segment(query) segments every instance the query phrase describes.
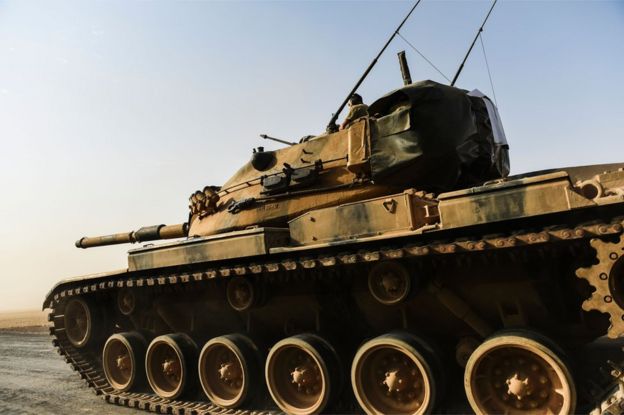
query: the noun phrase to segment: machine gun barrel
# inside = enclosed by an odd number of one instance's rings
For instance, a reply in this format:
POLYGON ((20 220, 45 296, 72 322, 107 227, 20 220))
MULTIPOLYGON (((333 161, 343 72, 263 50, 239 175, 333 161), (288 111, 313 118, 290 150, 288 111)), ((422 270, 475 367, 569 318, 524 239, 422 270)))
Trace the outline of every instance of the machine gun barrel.
POLYGON ((102 246, 128 243, 143 242, 164 239, 171 239, 184 237, 188 235, 188 223, 184 223, 173 225, 155 225, 141 228, 135 231, 92 237, 84 237, 75 242, 76 247, 85 249, 88 248, 102 246))

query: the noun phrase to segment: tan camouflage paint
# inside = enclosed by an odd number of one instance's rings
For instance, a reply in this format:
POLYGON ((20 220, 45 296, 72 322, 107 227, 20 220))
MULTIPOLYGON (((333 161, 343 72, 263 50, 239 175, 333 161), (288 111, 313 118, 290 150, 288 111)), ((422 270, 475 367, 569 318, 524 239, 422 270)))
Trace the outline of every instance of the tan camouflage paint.
POLYGON ((262 172, 256 171, 250 163, 245 164, 229 181, 222 186, 216 213, 200 218, 198 214, 191 217, 189 236, 204 236, 232 230, 243 229, 248 226, 268 224, 278 224, 285 226, 287 220, 294 218, 307 211, 399 192, 403 190, 380 186, 364 181, 369 174, 368 158, 370 154, 370 121, 366 117, 352 124, 350 128, 335 133, 319 136, 303 143, 277 150, 276 154, 277 162, 272 168, 262 172), (307 194, 277 197, 261 202, 236 214, 227 211, 228 204, 234 200, 239 201, 246 198, 261 198, 263 189, 260 180, 261 176, 281 173, 284 163, 288 163, 294 169, 313 166, 316 160, 323 161, 323 168, 316 183, 300 190, 319 190, 307 194), (343 185, 354 185, 329 191, 324 189, 343 185))
POLYGON ((440 201, 439 208, 442 228, 453 228, 533 216, 570 210, 585 207, 595 206, 594 202, 585 198, 573 190, 567 172, 561 171, 555 173, 514 180, 502 180, 488 185, 442 194, 438 197, 440 201))
POLYGON ((195 238, 182 242, 178 242, 136 249, 129 252, 128 263, 130 271, 204 262, 268 254, 271 246, 283 246, 289 243, 289 234, 287 229, 271 228, 256 228, 248 230, 234 232, 202 238, 195 238))
POLYGON ((306 245, 380 235, 393 232, 408 231, 414 231, 430 224, 438 222, 437 201, 423 194, 411 189, 401 194, 388 196, 308 212, 293 220, 289 224, 292 245, 306 245))
POLYGON ((336 243, 355 243, 444 230, 514 219, 525 218, 551 213, 558 213, 601 205, 624 202, 624 171, 619 170, 594 176, 592 183, 601 186, 592 200, 580 194, 586 181, 579 181, 574 187, 567 172, 562 171, 513 180, 501 180, 483 186, 442 194, 437 197, 410 189, 402 193, 309 211, 289 222, 289 228, 258 228, 195 239, 182 243, 173 243, 130 251, 129 262, 130 270, 149 269, 162 267, 268 254, 308 248, 329 246, 336 243))

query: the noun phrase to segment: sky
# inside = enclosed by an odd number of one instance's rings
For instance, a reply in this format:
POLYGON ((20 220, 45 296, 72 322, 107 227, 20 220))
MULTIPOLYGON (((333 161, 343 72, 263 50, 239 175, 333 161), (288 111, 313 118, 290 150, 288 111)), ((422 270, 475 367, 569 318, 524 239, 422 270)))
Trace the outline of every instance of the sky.
MULTIPOLYGON (((220 185, 249 159, 253 146, 277 147, 257 137, 262 133, 291 140, 322 132, 330 117, 413 4, 405 1, 250 1, 246 2, 100 1, 0 1, 0 265, 0 311, 39 308, 47 292, 60 279, 126 267, 128 245, 79 250, 72 244, 81 237, 128 231, 147 225, 183 223, 187 216, 188 195, 206 185, 220 185)), ((621 79, 624 66, 624 1, 499 1, 482 36, 495 90, 491 88, 481 43, 477 43, 456 86, 470 90, 477 88, 496 99, 510 145, 512 173, 566 166, 624 161, 624 87, 621 79)), ((486 1, 449 1, 423 0, 400 33, 447 76, 451 79, 491 4, 486 1)), ((358 91, 369 102, 402 85, 396 53, 405 49, 413 78, 448 82, 398 36, 358 91)))

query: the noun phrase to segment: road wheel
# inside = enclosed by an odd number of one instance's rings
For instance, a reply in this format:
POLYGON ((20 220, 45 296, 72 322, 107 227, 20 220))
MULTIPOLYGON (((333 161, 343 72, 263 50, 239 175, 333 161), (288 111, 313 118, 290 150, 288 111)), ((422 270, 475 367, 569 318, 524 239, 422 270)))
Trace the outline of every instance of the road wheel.
POLYGON ((88 302, 83 299, 77 298, 72 298, 67 303, 64 310, 64 321, 65 333, 67 338, 73 346, 80 348, 84 347, 92 341, 94 337, 93 327, 94 313, 88 302))
POLYGON ((338 360, 334 351, 327 341, 315 335, 304 334, 284 339, 273 346, 267 358, 265 374, 268 388, 273 399, 280 409, 287 413, 295 415, 319 414, 338 393, 341 380, 338 360))
POLYGON ((158 336, 150 343, 146 355, 145 365, 148 382, 155 393, 162 398, 175 399, 184 394, 192 392, 196 377, 197 359, 197 346, 190 337, 182 333, 158 336))
POLYGON ((207 342, 200 353, 198 370, 200 382, 205 393, 214 404, 228 408, 235 408, 240 406, 254 395, 252 388, 257 390, 259 385, 252 385, 261 376, 260 372, 258 352, 256 347, 250 339, 245 336, 237 334, 232 334, 214 338, 207 342))
POLYGON ((504 332, 488 339, 477 348, 469 358, 466 368, 464 382, 466 393, 473 410, 478 414, 503 413, 520 415, 525 414, 568 414, 574 412, 576 400, 575 385, 568 366, 564 361, 556 346, 549 340, 538 334, 529 332, 504 332))
POLYGON ((105 375, 111 386, 116 390, 123 392, 130 390, 134 386, 143 384, 145 373, 143 364, 145 354, 147 347, 147 341, 141 334, 134 332, 112 334, 106 342, 103 351, 102 362, 105 375))
POLYGON ((435 405, 441 382, 441 372, 438 358, 424 340, 408 333, 398 332, 380 336, 369 341, 360 347, 353 361, 351 374, 352 384, 355 395, 363 410, 369 414, 422 414, 431 412, 435 405))

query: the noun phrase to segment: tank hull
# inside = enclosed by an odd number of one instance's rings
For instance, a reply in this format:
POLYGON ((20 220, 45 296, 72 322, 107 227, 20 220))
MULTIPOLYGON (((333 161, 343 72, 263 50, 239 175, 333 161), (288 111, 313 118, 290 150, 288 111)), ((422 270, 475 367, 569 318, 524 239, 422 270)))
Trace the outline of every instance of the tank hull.
MULTIPOLYGON (((605 338, 621 336, 618 309, 617 288, 599 298, 592 294, 612 286, 599 284, 603 274, 620 274, 619 252, 623 251, 624 202, 619 192, 624 180, 620 165, 572 169, 525 176, 433 197, 412 191, 308 213, 291 221, 288 228, 253 230, 135 250, 129 256, 129 270, 60 283, 47 297, 44 307, 50 308, 51 332, 59 351, 96 392, 112 403, 167 413, 226 413, 238 411, 290 411, 297 400, 290 401, 271 371, 280 367, 279 343, 290 339, 304 351, 321 350, 313 359, 322 370, 320 396, 302 410, 306 413, 358 413, 363 411, 419 413, 415 406, 405 408, 405 397, 415 394, 417 403, 437 412, 466 412, 479 407, 485 414, 505 407, 490 407, 472 381, 483 367, 482 359, 503 342, 510 351, 522 350, 555 374, 551 381, 570 385, 557 399, 553 412, 590 412, 620 402, 618 397, 609 401, 613 380, 596 369, 621 360, 621 342, 605 338), (235 334, 251 340, 260 367, 266 367, 266 382, 258 373, 247 384, 250 398, 226 410, 210 402, 194 374, 184 396, 164 400, 144 384, 124 391, 114 388, 104 372, 101 352, 108 337, 119 332, 144 333, 149 338, 175 333, 186 335, 200 348, 212 339, 235 334), (375 353, 384 353, 389 349, 410 357, 428 381, 422 394, 389 387, 402 379, 399 371, 387 371, 377 380, 398 401, 390 404, 370 391, 365 373, 376 364, 375 353), (584 188, 592 180, 605 191, 598 196, 584 188), (92 321, 90 332, 78 331, 75 321, 92 321), (384 213, 388 220, 369 220, 384 213), (341 223, 341 218, 352 218, 348 224, 341 223), (360 227, 352 224, 363 217, 360 227)), ((509 396, 528 405, 547 405, 525 397, 521 369, 509 373, 502 397, 509 396)), ((304 365, 287 369, 289 379, 312 399, 318 391, 305 385, 304 365)))

